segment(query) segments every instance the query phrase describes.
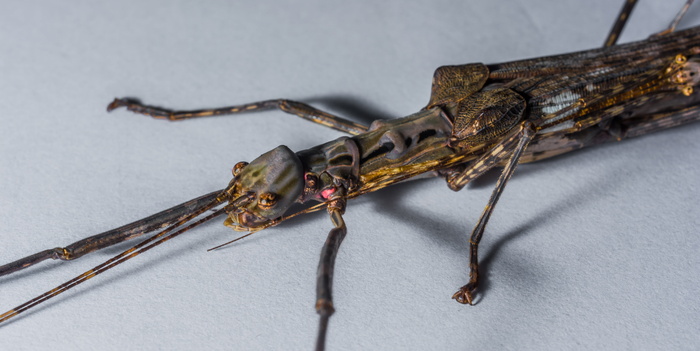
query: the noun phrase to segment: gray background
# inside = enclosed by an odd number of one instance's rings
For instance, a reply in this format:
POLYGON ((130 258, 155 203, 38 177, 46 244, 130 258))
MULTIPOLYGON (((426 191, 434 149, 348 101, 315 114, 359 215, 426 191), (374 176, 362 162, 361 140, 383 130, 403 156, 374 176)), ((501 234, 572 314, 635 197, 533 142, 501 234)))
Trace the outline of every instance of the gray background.
MULTIPOLYGON (((433 69, 444 64, 503 61, 585 49, 601 45, 623 1, 368 1, 248 2, 143 1, 1 2, 0 13, 0 257, 3 263, 42 249, 59 246, 130 221, 228 184, 231 166, 283 143, 297 151, 342 135, 277 112, 171 124, 121 112, 107 114, 103 108, 114 96, 133 96, 153 104, 177 108, 213 107, 279 97, 302 100, 361 121, 405 116, 427 103, 433 69)), ((346 217, 350 232, 338 256, 335 295, 337 309, 330 326, 328 349, 595 349, 696 349, 700 343, 700 239, 697 228, 700 125, 692 125, 617 144, 605 146, 518 168, 489 225, 481 250, 485 278, 479 306, 461 306, 449 298, 466 280, 467 236, 486 202, 496 179, 494 173, 457 194, 436 179, 397 186, 350 202, 346 217)), ((313 308, 316 264, 330 221, 318 213, 260 233, 230 248, 206 254, 205 250, 239 235, 214 222, 125 264, 0 328, 2 349, 311 349, 318 322, 313 308)), ((126 248, 129 244, 68 263, 49 263, 0 280, 0 309, 6 310, 86 270, 126 248)), ((621 41, 639 40, 665 28, 684 1, 641 1, 621 41)), ((693 8, 682 26, 700 24, 700 6, 693 8)))

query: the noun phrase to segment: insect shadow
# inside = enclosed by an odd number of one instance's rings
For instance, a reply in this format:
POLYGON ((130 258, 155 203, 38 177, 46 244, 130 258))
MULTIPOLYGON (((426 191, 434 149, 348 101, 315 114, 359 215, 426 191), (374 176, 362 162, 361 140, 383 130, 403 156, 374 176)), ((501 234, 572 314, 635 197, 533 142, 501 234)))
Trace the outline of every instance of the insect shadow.
POLYGON ((332 111, 338 112, 338 115, 346 117, 357 122, 369 125, 375 120, 390 119, 401 117, 387 112, 380 109, 365 99, 351 96, 339 95, 323 95, 301 100, 311 104, 317 104, 322 105, 332 111))

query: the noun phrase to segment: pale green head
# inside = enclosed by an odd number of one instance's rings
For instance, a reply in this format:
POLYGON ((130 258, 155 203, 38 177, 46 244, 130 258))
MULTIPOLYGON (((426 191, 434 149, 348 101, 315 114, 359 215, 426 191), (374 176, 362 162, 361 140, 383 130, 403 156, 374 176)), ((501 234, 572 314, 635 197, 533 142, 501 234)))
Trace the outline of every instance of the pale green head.
POLYGON ((281 217, 301 195, 304 185, 304 170, 301 162, 295 153, 285 146, 280 146, 256 158, 249 164, 242 162, 237 164, 233 169, 234 178, 227 189, 229 196, 229 204, 227 208, 228 217, 224 224, 237 230, 244 231, 252 230, 263 227, 270 222, 281 217))

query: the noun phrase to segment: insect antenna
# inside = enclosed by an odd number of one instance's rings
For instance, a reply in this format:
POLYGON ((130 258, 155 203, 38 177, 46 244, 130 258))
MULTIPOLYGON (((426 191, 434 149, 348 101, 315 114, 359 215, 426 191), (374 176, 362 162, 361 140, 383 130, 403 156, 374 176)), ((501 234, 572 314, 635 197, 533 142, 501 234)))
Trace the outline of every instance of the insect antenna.
POLYGON ((208 249, 207 252, 209 252, 220 248, 226 246, 235 242, 251 235, 256 232, 251 232, 225 243, 219 245, 215 247, 208 249))
MULTIPOLYGON (((318 211, 328 204, 324 202, 325 203, 320 203, 310 207, 291 214, 277 219, 269 222, 265 225, 258 228, 248 233, 230 241, 209 249, 206 251, 209 252, 218 249, 231 244, 237 241, 247 237, 257 232, 270 227, 275 226, 280 223, 286 220, 302 214, 318 211)), ((230 203, 227 208, 232 206, 230 203)), ((237 201, 241 198, 239 197, 236 201, 237 201)))
POLYGON ((207 211, 218 206, 224 201, 226 192, 222 192, 215 200, 195 211, 191 214, 150 238, 119 254, 97 266, 47 292, 0 315, 0 323, 4 322, 31 308, 36 306, 82 283, 108 270, 181 234, 199 225, 225 213, 225 208, 221 208, 210 214, 187 225, 186 224, 207 211))

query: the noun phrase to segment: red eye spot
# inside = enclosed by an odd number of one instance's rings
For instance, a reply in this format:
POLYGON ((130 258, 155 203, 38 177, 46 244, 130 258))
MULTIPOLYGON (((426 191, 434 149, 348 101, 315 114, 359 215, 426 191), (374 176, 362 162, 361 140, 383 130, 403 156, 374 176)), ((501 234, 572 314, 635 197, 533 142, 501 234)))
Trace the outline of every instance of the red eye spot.
POLYGON ((334 193, 336 189, 334 188, 328 188, 330 189, 326 189, 321 192, 321 196, 325 199, 327 199, 334 193))

